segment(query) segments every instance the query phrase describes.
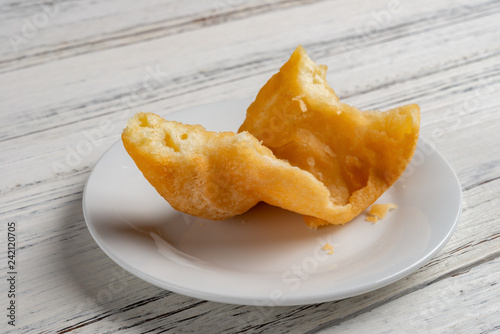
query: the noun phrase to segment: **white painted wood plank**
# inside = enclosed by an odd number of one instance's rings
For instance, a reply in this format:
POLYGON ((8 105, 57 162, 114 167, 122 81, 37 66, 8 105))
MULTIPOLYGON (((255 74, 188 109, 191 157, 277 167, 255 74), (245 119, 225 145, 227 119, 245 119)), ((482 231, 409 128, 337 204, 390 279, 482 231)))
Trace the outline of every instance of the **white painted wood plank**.
MULTIPOLYGON (((275 35, 270 36, 264 31, 275 30, 275 22, 281 20, 278 14, 272 13, 180 35, 130 46, 116 50, 108 50, 1 75, 0 81, 5 88, 0 93, 0 110, 17 110, 15 114, 0 114, 0 124, 6 124, 0 133, 3 138, 12 137, 13 130, 19 135, 69 123, 104 113, 113 112, 113 108, 130 101, 130 92, 135 90, 154 68, 159 70, 161 83, 149 82, 155 88, 141 104, 145 104, 156 99, 169 99, 173 95, 191 92, 190 88, 198 89, 197 84, 204 86, 245 78, 251 73, 261 75, 263 81, 283 63, 297 44, 306 41, 311 44, 311 56, 323 52, 338 52, 342 50, 337 41, 324 43, 331 37, 330 31, 346 32, 347 23, 363 25, 371 17, 369 13, 357 14, 347 20, 332 21, 330 13, 336 9, 337 3, 326 2, 307 7, 310 13, 301 8, 287 10, 286 14, 301 18, 302 22, 286 21, 279 28, 275 35), (314 13, 322 14, 316 19, 322 32, 313 34, 304 18, 310 17, 314 13), (249 26, 258 26, 263 28, 249 34, 242 41, 242 33, 247 31, 249 26), (327 48, 318 50, 313 44, 326 44, 327 48), (29 92, 30 99, 26 99, 19 91, 29 92), (297 30, 302 36, 289 35, 292 30, 297 30), (30 116, 35 112, 39 115, 36 119, 30 116), (254 45, 255 40, 261 41, 258 45, 254 45)), ((331 67, 330 78, 341 96, 367 91, 378 85, 399 84, 402 78, 418 76, 430 68, 436 71, 443 67, 443 62, 459 63, 476 56, 476 50, 462 46, 455 52, 443 52, 443 44, 448 51, 449 34, 464 34, 473 30, 474 35, 485 36, 474 41, 486 54, 500 50, 498 30, 490 29, 486 30, 473 19, 469 22, 465 19, 476 17, 459 11, 460 25, 442 29, 442 18, 428 8, 420 14, 420 20, 429 19, 439 30, 416 36, 404 32, 409 28, 396 29, 393 34, 404 36, 387 48, 383 43, 374 48, 367 44, 359 53, 351 51, 339 54, 332 59, 315 58, 331 67), (443 58, 437 57, 426 57, 428 63, 421 60, 426 50, 428 54, 443 54, 443 58), (345 57, 357 60, 352 64, 346 64, 345 57), (397 64, 389 66, 386 59, 397 64), (415 45, 415 51, 406 47, 415 45), (447 58, 450 54, 455 56, 451 59, 447 58), (365 57, 355 58, 364 53, 365 57)), ((486 27, 498 21, 498 14, 482 19, 487 21, 486 27)), ((253 94, 260 86, 256 86, 246 94, 253 94)), ((362 36, 364 43, 370 43, 370 38, 362 36)), ((398 21, 394 19, 390 26, 397 26, 398 21)))
POLYGON ((473 268, 466 272, 457 274, 434 283, 418 291, 409 294, 346 321, 339 325, 317 332, 322 334, 333 333, 363 333, 368 331, 373 334, 380 333, 451 333, 455 334, 478 333, 494 333, 500 331, 500 275, 498 271, 500 264, 500 257, 473 268))
POLYGON ((133 43, 140 43, 165 36, 182 33, 266 12, 302 5, 312 0, 294 0, 290 1, 264 0, 251 1, 245 0, 182 0, 165 1, 151 0, 138 2, 130 0, 117 2, 113 1, 83 2, 56 0, 51 2, 41 3, 34 2, 28 3, 17 1, 5 6, 17 8, 15 12, 7 10, 0 12, 0 29, 3 33, 0 49, 0 72, 10 71, 58 59, 121 46, 133 43))
MULTIPOLYGON (((212 16, 211 1, 194 8, 193 2, 177 2, 179 9, 168 14, 150 12, 127 21, 122 18, 139 9, 136 4, 121 1, 122 7, 113 13, 114 1, 95 4, 67 3, 78 10, 61 17, 66 35, 49 27, 22 61, 12 62, 0 51, 0 61, 7 72, 0 74, 0 137, 16 137, 0 143, 0 172, 4 178, 0 184, 2 220, 18 221, 20 244, 20 329, 24 334, 43 331, 133 333, 149 331, 233 333, 237 331, 254 332, 297 333, 333 325, 335 330, 356 329, 371 332, 375 324, 383 331, 397 328, 386 323, 394 313, 421 326, 426 318, 408 314, 426 302, 439 329, 448 330, 446 315, 440 316, 453 300, 464 304, 453 314, 463 314, 466 306, 475 307, 477 317, 458 322, 453 329, 465 330, 491 322, 494 306, 480 303, 495 295, 487 283, 498 261, 486 262, 500 256, 499 200, 500 193, 499 76, 499 12, 495 2, 427 1, 416 3, 401 1, 402 11, 384 23, 378 22, 373 15, 387 9, 388 1, 375 1, 362 5, 348 1, 320 2, 305 6, 300 0, 288 6, 274 1, 270 12, 238 13, 250 3, 233 1, 227 9, 231 18, 228 22, 193 23, 183 32, 163 26, 144 43, 139 42, 163 18, 178 20, 212 16), (144 110, 170 112, 195 104, 252 95, 289 55, 298 42, 305 45, 313 58, 330 66, 329 78, 340 96, 356 106, 386 108, 396 104, 417 101, 422 107, 422 137, 432 139, 436 130, 443 130, 436 145, 457 171, 464 189, 464 210, 458 230, 440 254, 416 273, 385 288, 343 301, 298 307, 261 308, 205 302, 161 290, 126 273, 109 260, 93 241, 85 226, 81 211, 81 194, 88 172, 102 152, 117 139, 128 109, 118 97, 140 89, 147 67, 175 63, 175 68, 168 67, 174 80, 159 86, 144 100, 134 102, 144 110), (104 120, 110 120, 114 125, 109 131, 102 131, 103 140, 70 169, 58 173, 53 167, 53 162, 64 162, 70 149, 75 150, 89 140, 83 131, 95 131, 104 120), (35 55, 37 51, 49 50, 59 43, 67 43, 69 35, 85 44, 106 36, 111 40, 78 56, 78 46, 68 53, 35 55), (429 299, 454 280, 450 275, 465 269, 471 273, 457 276, 465 292, 462 298, 446 293, 435 301, 429 299), (127 39, 120 31, 132 31, 140 37, 127 39), (96 23, 87 33, 82 28, 89 20, 96 23), (362 29, 375 28, 367 35, 362 29)), ((36 2, 12 2, 11 10, 0 10, 0 24, 11 24, 39 6, 36 2)), ((148 2, 146 10, 165 8, 173 3, 148 2)), ((5 227, 2 223, 0 233, 5 234, 5 227)))

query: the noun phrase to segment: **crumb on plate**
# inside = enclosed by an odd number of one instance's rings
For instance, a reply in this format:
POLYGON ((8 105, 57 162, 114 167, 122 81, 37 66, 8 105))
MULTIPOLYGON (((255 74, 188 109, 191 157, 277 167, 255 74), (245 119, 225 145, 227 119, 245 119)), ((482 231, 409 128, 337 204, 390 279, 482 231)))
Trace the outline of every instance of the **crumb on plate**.
POLYGON ((386 203, 388 204, 373 204, 366 218, 366 221, 369 221, 375 223, 379 220, 383 219, 389 211, 391 211, 397 208, 397 205, 390 203, 386 203))
POLYGON ((328 250, 328 254, 331 254, 329 255, 333 254, 333 248, 334 250, 333 246, 328 243, 326 243, 326 244, 322 246, 322 249, 326 251, 327 250, 328 250))
POLYGON ((321 248, 324 250, 329 250, 333 249, 333 245, 332 247, 329 243, 327 243, 321 248))

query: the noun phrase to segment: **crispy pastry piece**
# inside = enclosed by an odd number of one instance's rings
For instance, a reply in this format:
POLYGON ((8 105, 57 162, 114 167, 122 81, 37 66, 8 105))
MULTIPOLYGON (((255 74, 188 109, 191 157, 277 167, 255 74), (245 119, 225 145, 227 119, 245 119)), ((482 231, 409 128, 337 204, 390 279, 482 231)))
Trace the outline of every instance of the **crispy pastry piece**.
POLYGON ((171 121, 166 121, 157 115, 149 113, 138 113, 128 121, 128 126, 121 135, 125 148, 145 177, 156 190, 177 210, 193 215, 214 220, 226 219, 245 212, 260 201, 303 214, 320 216, 331 206, 327 188, 310 173, 277 158, 253 136, 246 132, 235 134, 231 132, 209 132, 199 125, 188 125, 171 121))
POLYGON ((382 220, 386 216, 388 212, 393 210, 397 208, 397 205, 390 203, 386 203, 388 204, 373 204, 365 220, 368 221, 375 223, 379 220, 382 220))
POLYGON ((299 46, 291 57, 271 79, 262 87, 255 100, 248 108, 246 119, 238 131, 247 131, 262 141, 264 145, 272 150, 276 157, 287 160, 291 164, 311 173, 326 186, 330 194, 329 199, 332 207, 325 207, 321 215, 308 214, 303 218, 311 228, 327 224, 343 224, 354 218, 369 206, 391 186, 401 175, 412 158, 417 144, 420 120, 419 106, 413 104, 385 111, 361 111, 346 104, 340 103, 337 97, 326 81, 326 66, 319 66, 310 60, 303 48, 299 46))

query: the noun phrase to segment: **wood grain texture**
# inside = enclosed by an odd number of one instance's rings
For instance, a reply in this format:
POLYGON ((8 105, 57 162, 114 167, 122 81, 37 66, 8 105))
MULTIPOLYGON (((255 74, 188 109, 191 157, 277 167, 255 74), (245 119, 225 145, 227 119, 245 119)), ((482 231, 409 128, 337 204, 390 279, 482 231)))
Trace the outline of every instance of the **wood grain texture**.
MULTIPOLYGON (((0 209, 2 220, 0 232, 6 236, 6 221, 18 222, 19 296, 19 324, 12 333, 259 333, 402 332, 489 333, 500 331, 499 315, 500 197, 500 9, 499 1, 345 1, 245 1, 241 0, 201 1, 116 1, 86 2, 61 0, 57 2, 11 1, 0 3, 0 30, 4 38, 0 44, 0 209), (404 103, 416 102, 422 107, 422 138, 436 146, 457 173, 463 189, 463 211, 457 231, 441 252, 417 272, 385 288, 340 301, 295 307, 264 307, 238 306, 198 300, 157 288, 123 271, 98 248, 86 228, 81 206, 83 187, 93 166, 106 149, 118 139, 127 118, 137 111, 152 111, 164 115, 194 105, 255 95, 264 82, 276 71, 300 42, 314 59, 329 66, 328 79, 342 100, 365 109, 386 109, 404 103), (26 21, 40 25, 15 51, 9 38, 22 34, 26 21), (43 25, 44 12, 49 18, 43 25)), ((2 275, 6 272, 6 252, 0 252, 2 275)), ((1 293, 7 289, 2 278, 1 293)))
POLYGON ((87 4, 71 1, 56 0, 45 4, 36 3, 20 8, 19 3, 9 4, 20 9, 13 16, 11 11, 6 11, 2 21, 6 32, 4 36, 8 43, 4 43, 0 53, 4 59, 0 61, 0 72, 28 67, 56 59, 70 57, 106 49, 114 48, 161 38, 171 35, 179 34, 229 21, 238 20, 260 14, 302 5, 314 1, 308 0, 278 1, 274 0, 245 1, 241 0, 189 2, 175 1, 147 1, 139 3, 131 1, 116 3, 110 1, 87 4))
POLYGON ((500 312, 500 285, 498 281, 498 267, 500 263, 500 259, 496 258, 476 266, 468 270, 457 273, 430 286, 424 290, 411 293, 344 322, 340 325, 328 328, 317 332, 322 334, 333 333, 359 333, 371 327, 370 333, 399 333, 400 329, 411 326, 416 330, 427 333, 492 333, 500 331, 500 320, 498 316, 500 312))

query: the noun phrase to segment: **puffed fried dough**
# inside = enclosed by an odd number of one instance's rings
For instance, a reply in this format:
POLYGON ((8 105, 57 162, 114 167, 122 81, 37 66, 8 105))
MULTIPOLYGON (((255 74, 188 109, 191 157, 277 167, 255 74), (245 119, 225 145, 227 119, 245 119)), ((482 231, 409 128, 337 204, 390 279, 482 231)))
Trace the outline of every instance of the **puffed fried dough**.
POLYGON ((303 218, 309 226, 314 228, 321 225, 332 224, 343 224, 354 218, 370 205, 400 177, 411 160, 418 141, 420 117, 419 107, 414 104, 393 109, 385 112, 375 111, 363 111, 339 102, 336 95, 325 80, 326 66, 318 66, 311 60, 300 45, 281 69, 260 90, 255 100, 248 108, 246 119, 238 131, 248 131, 262 141, 264 145, 272 150, 276 157, 287 160, 293 165, 310 172, 328 188, 333 208, 326 207, 321 215, 309 215, 303 218))
POLYGON ((207 131, 200 125, 188 125, 171 121, 166 121, 157 115, 149 113, 138 113, 128 121, 128 126, 121 135, 125 148, 145 177, 158 192, 163 197, 177 210, 196 216, 214 220, 226 219, 245 212, 260 201, 303 214, 322 216, 321 212, 330 205, 328 189, 309 173, 278 159, 254 137, 246 132, 235 134, 231 132, 216 133, 207 131))

